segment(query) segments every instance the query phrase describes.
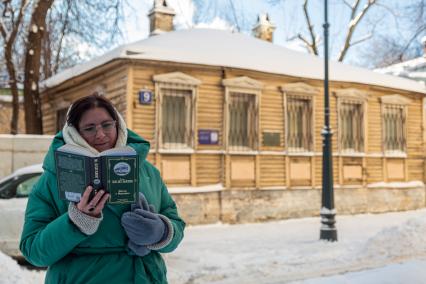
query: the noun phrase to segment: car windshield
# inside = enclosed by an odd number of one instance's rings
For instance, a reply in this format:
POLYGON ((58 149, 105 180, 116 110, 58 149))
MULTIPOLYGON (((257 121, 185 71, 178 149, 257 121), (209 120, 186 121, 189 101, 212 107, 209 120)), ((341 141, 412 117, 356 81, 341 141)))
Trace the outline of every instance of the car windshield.
POLYGON ((39 180, 40 176, 41 175, 37 175, 35 176, 30 178, 24 181, 17 186, 16 193, 16 197, 26 197, 30 194, 33 187, 35 183, 39 180))

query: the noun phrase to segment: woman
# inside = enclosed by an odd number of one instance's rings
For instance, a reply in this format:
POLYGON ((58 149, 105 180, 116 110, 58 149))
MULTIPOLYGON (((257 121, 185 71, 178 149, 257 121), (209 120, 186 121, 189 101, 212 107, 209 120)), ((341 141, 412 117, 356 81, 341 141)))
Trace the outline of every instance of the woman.
POLYGON ((56 135, 45 158, 43 166, 44 172, 29 197, 25 217, 25 221, 20 244, 20 248, 25 258, 35 266, 48 266, 45 283, 83 283, 87 284, 104 283, 124 284, 129 283, 167 283, 165 264, 160 254, 173 251, 182 240, 185 224, 178 214, 176 206, 160 176, 159 171, 146 160, 149 149, 149 143, 125 127, 125 122, 109 101, 100 95, 95 94, 78 100, 69 108, 67 122, 62 131, 56 135), (116 147, 128 145, 137 151, 140 163, 139 174, 139 203, 130 205, 107 205, 108 193, 101 190, 89 201, 92 189, 89 185, 78 203, 64 201, 59 199, 54 158, 54 150, 66 143, 82 146, 95 153, 116 147))

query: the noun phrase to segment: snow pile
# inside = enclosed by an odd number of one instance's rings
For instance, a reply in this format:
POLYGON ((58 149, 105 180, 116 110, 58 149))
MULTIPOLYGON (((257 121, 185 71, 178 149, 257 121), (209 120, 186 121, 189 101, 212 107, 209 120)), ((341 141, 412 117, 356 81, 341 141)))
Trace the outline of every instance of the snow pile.
POLYGON ((17 262, 8 256, 1 252, 0 253, 0 284, 36 284, 44 282, 44 277, 45 271, 31 271, 21 267, 17 263, 17 262))
POLYGON ((364 252, 363 257, 367 259, 386 259, 390 260, 395 259, 401 259, 416 256, 426 256, 426 220, 423 218, 414 218, 408 220, 401 225, 385 228, 380 232, 371 238, 367 240, 365 246, 361 248, 360 253, 364 252))

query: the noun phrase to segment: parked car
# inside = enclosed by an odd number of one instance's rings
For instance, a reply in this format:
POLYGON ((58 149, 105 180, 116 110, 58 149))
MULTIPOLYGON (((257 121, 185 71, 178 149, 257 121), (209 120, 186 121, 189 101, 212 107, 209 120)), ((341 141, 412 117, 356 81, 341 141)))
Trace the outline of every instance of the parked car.
POLYGON ((37 164, 18 169, 10 175, 0 180, 0 250, 6 254, 15 257, 20 257, 19 242, 24 220, 24 215, 27 203, 28 197, 35 183, 36 183, 43 172, 42 164, 37 164))

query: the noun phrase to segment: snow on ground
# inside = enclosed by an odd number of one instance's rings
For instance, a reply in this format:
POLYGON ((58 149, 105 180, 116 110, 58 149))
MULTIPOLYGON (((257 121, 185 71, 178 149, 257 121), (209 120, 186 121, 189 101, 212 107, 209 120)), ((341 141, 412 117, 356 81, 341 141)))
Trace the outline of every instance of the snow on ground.
POLYGON ((33 270, 28 270, 18 265, 15 260, 12 259, 1 252, 0 253, 0 284, 33 284, 44 283, 44 271, 40 272, 33 270))
MULTIPOLYGON (((334 243, 319 241, 319 233, 320 223, 319 218, 305 218, 258 224, 236 225, 208 225, 188 228, 184 241, 174 253, 167 256, 170 283, 282 283, 377 268, 414 259, 426 258, 426 209, 401 213, 373 214, 337 217, 338 241, 334 243)), ((423 279, 426 284, 426 272, 423 272, 423 279)), ((384 283, 379 280, 374 283, 384 283)))
MULTIPOLYGON (((313 284, 382 283, 396 284, 401 283, 426 283, 426 219, 426 209, 407 212, 345 216, 337 216, 338 243, 319 241, 320 218, 306 218, 254 224, 230 225, 219 224, 187 227, 182 245, 173 253, 165 255, 168 268, 169 284, 208 283, 293 283, 313 284)), ((30 284, 43 283, 44 271, 39 272, 23 270, 11 259, 0 253, 0 284, 26 283, 30 284)))

